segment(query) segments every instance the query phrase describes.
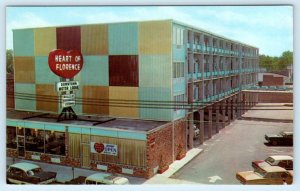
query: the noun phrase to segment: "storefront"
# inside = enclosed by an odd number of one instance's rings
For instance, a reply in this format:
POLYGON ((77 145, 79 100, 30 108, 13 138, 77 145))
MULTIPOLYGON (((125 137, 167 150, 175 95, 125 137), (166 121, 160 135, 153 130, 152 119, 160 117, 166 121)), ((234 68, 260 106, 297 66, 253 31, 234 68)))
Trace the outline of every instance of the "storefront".
POLYGON ((171 122, 165 122, 119 119, 100 119, 101 123, 93 121, 83 120, 73 120, 60 122, 56 122, 55 119, 45 115, 38 117, 31 117, 27 120, 23 115, 39 116, 33 113, 28 114, 28 112, 13 111, 8 113, 7 124, 7 156, 17 158, 22 158, 28 160, 34 160, 49 163, 65 165, 75 167, 91 169, 113 173, 119 173, 148 178, 154 175, 159 169, 163 162, 166 167, 175 160, 178 152, 178 143, 183 141, 184 137, 184 129, 181 124, 176 126, 171 122), (176 135, 175 142, 171 139, 176 135))

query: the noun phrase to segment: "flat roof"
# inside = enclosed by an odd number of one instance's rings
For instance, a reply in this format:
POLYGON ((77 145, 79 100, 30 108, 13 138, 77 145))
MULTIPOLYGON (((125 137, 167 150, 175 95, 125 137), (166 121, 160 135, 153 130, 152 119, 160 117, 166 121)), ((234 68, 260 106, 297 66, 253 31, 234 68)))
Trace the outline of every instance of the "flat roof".
POLYGON ((232 39, 229 38, 206 30, 199 27, 196 27, 192 25, 185 23, 174 19, 168 18, 170 19, 162 19, 146 20, 148 19, 142 20, 123 21, 119 22, 118 21, 114 22, 108 22, 100 23, 102 22, 96 23, 89 23, 79 24, 63 25, 51 26, 41 27, 37 27, 23 28, 13 29, 13 31, 16 30, 29 29, 42 28, 61 27, 83 26, 97 25, 106 24, 116 24, 131 23, 148 22, 165 21, 169 21, 176 24, 180 25, 197 30, 207 34, 210 35, 220 38, 221 38, 224 40, 229 41, 243 45, 251 48, 255 48, 257 49, 259 48, 249 44, 248 44, 232 39))
POLYGON ((61 124, 76 125, 95 128, 102 128, 100 127, 108 128, 125 130, 138 131, 147 132, 164 125, 170 122, 166 121, 157 121, 149 120, 131 119, 117 118, 102 116, 97 116, 93 115, 89 116, 85 115, 78 115, 78 119, 74 120, 67 120, 57 121, 59 115, 55 114, 39 112, 21 111, 11 110, 7 110, 7 119, 11 119, 29 121, 39 122, 54 123, 61 124))

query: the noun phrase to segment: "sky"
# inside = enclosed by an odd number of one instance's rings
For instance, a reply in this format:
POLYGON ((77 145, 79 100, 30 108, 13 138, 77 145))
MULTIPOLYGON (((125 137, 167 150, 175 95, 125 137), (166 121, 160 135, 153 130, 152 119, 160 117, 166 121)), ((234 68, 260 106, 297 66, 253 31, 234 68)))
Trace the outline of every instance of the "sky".
POLYGON ((283 51, 293 51, 293 6, 109 6, 61 7, 24 7, 6 7, 6 45, 7 49, 13 49, 12 36, 12 29, 67 25, 71 25, 97 23, 103 23, 146 20, 173 19, 193 26, 213 32, 213 33, 246 43, 259 48, 261 54, 273 56, 280 56, 283 51))

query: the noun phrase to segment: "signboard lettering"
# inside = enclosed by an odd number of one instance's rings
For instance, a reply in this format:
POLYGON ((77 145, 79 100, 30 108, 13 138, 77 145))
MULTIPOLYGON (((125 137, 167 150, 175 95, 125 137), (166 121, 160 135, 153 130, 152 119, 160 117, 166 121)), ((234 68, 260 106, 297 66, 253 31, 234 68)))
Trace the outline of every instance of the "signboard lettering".
POLYGON ((81 53, 79 51, 75 50, 66 51, 61 49, 58 49, 54 50, 49 53, 48 60, 49 66, 52 72, 53 72, 57 75, 64 78, 72 78, 82 69, 83 65, 83 57, 81 53))
POLYGON ((94 153, 98 153, 102 154, 111 155, 117 156, 118 154, 118 149, 117 145, 112 144, 102 143, 91 142, 91 152, 94 153))

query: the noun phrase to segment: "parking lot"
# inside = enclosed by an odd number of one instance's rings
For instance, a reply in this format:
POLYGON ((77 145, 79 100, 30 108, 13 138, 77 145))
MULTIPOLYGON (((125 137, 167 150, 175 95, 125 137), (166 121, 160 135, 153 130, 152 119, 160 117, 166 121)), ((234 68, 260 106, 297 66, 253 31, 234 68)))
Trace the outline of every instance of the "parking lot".
POLYGON ((271 155, 289 155, 293 156, 293 147, 273 146, 268 146, 264 144, 265 140, 263 135, 267 134, 276 134, 282 131, 292 131, 293 127, 293 123, 286 123, 278 122, 279 116, 292 116, 292 110, 265 111, 263 116, 259 110, 252 110, 247 112, 244 116, 249 116, 259 118, 261 118, 261 122, 257 119, 253 121, 249 120, 237 120, 220 131, 220 133, 215 135, 198 148, 203 148, 204 151, 186 166, 172 176, 171 178, 188 181, 195 182, 202 184, 240 184, 238 180, 235 177, 236 172, 243 171, 252 170, 251 163, 254 160, 262 160, 271 155), (277 117, 277 122, 269 122, 273 115, 277 117), (268 118, 268 122, 263 120, 263 118, 268 118))

